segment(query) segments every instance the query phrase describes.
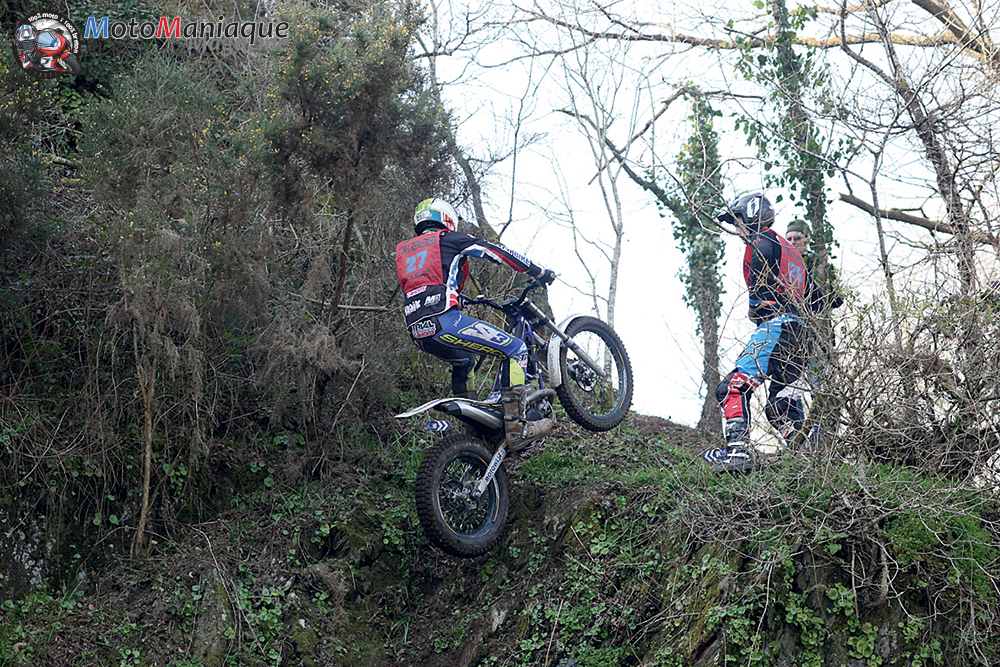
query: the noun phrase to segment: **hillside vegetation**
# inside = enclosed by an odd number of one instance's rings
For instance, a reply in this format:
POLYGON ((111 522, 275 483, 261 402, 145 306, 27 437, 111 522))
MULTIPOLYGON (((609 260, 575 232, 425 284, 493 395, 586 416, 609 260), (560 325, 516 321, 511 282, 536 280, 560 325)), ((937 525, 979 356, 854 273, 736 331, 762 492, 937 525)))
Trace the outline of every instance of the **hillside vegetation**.
MULTIPOLYGON (((1000 662, 1000 523, 990 460, 996 451, 998 353, 981 345, 964 361, 952 322, 976 319, 980 340, 997 340, 995 314, 989 300, 915 299, 890 317, 879 304, 851 304, 854 327, 825 367, 815 407, 826 436, 813 456, 780 452, 750 476, 712 476, 696 456, 708 443, 687 427, 635 414, 607 435, 581 432, 563 415, 559 432, 511 466, 516 508, 510 532, 494 553, 471 561, 445 557, 421 537, 413 506, 413 477, 428 439, 416 422, 398 423, 392 415, 446 391, 444 366, 419 354, 401 327, 392 248, 410 233, 413 204, 435 192, 463 199, 471 185, 458 174, 452 118, 409 54, 424 17, 407 1, 322 9, 284 3, 276 16, 294 26, 289 41, 259 46, 259 51, 198 54, 150 41, 93 46, 81 77, 36 82, 0 59, 0 346, 0 665, 149 667, 470 665, 569 666, 800 665, 994 665, 1000 662), (906 352, 884 341, 901 320, 913 328, 906 352)), ((149 18, 154 11, 142 3, 124 3, 121 18, 149 18)), ((505 287, 480 270, 476 286, 505 287)))
POLYGON ((557 435, 513 468, 515 517, 510 533, 495 553, 470 561, 445 556, 430 547, 417 528, 412 499, 413 478, 424 442, 412 429, 384 425, 355 432, 355 447, 325 455, 299 442, 277 439, 258 449, 256 463, 213 476, 217 485, 231 484, 231 503, 207 521, 163 523, 142 555, 126 558, 128 516, 118 530, 86 526, 90 539, 68 546, 70 568, 51 572, 51 582, 4 603, 2 664, 49 665, 589 665, 933 665, 990 664, 996 659, 994 574, 997 551, 988 504, 965 492, 892 465, 859 466, 839 459, 776 457, 751 476, 711 476, 696 459, 698 435, 668 422, 634 415, 616 433, 589 437, 564 423, 557 435))

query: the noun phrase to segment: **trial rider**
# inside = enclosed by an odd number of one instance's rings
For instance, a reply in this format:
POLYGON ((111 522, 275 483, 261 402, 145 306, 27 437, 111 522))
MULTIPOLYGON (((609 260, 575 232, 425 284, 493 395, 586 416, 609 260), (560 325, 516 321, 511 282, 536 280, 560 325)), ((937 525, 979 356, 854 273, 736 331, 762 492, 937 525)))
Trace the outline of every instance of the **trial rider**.
POLYGON ((475 400, 478 394, 467 385, 478 354, 485 354, 504 359, 500 400, 504 404, 507 441, 513 450, 545 435, 554 428, 555 422, 549 418, 527 420, 524 402, 527 396, 525 377, 528 355, 524 342, 489 324, 461 313, 460 297, 468 272, 467 257, 484 258, 534 277, 545 286, 555 279, 554 272, 539 266, 511 250, 457 230, 460 217, 451 204, 439 198, 429 198, 420 203, 415 209, 414 228, 417 236, 398 244, 395 252, 397 273, 404 299, 405 324, 413 340, 421 350, 452 364, 452 395, 475 400))
POLYGON ((822 310, 823 293, 808 274, 802 255, 790 242, 771 229, 775 216, 773 206, 762 193, 739 196, 717 218, 721 221, 735 225, 746 246, 743 264, 744 279, 749 289, 749 317, 757 327, 732 369, 715 392, 723 410, 725 447, 707 452, 704 456, 719 472, 742 472, 752 470, 754 463, 749 424, 749 403, 751 395, 766 379, 770 380, 765 412, 767 418, 787 442, 802 428, 804 420, 801 381, 805 368, 805 328, 802 317, 808 311, 822 310))

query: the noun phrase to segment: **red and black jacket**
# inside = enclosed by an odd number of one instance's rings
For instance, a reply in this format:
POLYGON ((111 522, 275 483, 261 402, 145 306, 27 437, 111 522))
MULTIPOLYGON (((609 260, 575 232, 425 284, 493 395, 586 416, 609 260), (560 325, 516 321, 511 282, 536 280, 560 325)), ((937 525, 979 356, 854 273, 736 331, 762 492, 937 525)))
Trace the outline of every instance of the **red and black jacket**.
POLYGON ((749 289, 749 317, 757 325, 781 314, 802 315, 804 310, 817 310, 821 306, 822 292, 809 275, 800 253, 791 243, 771 229, 766 229, 751 236, 747 243, 743 264, 744 279, 749 289))
POLYGON ((541 274, 542 268, 520 255, 502 246, 496 245, 462 232, 453 232, 445 230, 432 230, 398 244, 395 251, 397 272, 404 299, 404 314, 407 327, 418 321, 441 314, 458 304, 458 296, 463 288, 468 272, 467 257, 484 258, 535 277, 541 274))

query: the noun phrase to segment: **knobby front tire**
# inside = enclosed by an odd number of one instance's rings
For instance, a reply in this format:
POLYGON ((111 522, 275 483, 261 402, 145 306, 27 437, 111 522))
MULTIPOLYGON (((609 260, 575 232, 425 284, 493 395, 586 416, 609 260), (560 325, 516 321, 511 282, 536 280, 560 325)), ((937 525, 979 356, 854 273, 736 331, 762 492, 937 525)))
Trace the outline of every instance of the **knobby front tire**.
POLYGON ((82 72, 82 68, 77 58, 72 53, 68 53, 63 55, 61 59, 73 74, 79 74, 82 72))
POLYGON ((492 457, 488 449, 478 440, 466 434, 455 434, 441 440, 427 450, 417 472, 415 484, 416 511, 422 531, 435 546, 452 555, 463 557, 475 557, 490 551, 502 537, 507 527, 510 504, 509 480, 502 465, 481 498, 475 502, 468 499, 468 492, 484 474, 492 457))
POLYGON ((631 364, 623 343, 614 330, 603 321, 592 317, 580 317, 572 321, 565 332, 596 362, 606 370, 607 378, 601 378, 591 369, 564 343, 561 348, 559 361, 562 383, 555 390, 569 417, 588 430, 600 432, 609 430, 619 425, 626 417, 631 405, 633 390, 633 378, 631 364))

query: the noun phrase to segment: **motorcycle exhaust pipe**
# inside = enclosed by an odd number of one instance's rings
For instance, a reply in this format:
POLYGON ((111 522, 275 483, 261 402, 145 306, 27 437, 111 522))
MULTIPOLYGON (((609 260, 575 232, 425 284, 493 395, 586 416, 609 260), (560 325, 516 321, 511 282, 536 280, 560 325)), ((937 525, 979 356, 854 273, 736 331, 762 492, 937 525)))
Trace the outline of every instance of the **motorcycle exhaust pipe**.
POLYGON ((504 430, 503 416, 464 401, 453 401, 438 406, 439 410, 449 415, 474 421, 487 427, 494 430, 504 430))
POLYGON ((545 389, 537 389, 530 392, 526 399, 526 404, 530 405, 536 401, 544 398, 555 399, 556 394, 555 389, 547 388, 545 389))
MULTIPOLYGON (((495 411, 487 410, 463 400, 456 400, 436 406, 438 410, 452 416, 474 421, 494 430, 504 430, 503 416, 495 411)), ((550 388, 533 390, 526 396, 526 404, 530 405, 543 398, 556 399, 556 391, 550 388)))

